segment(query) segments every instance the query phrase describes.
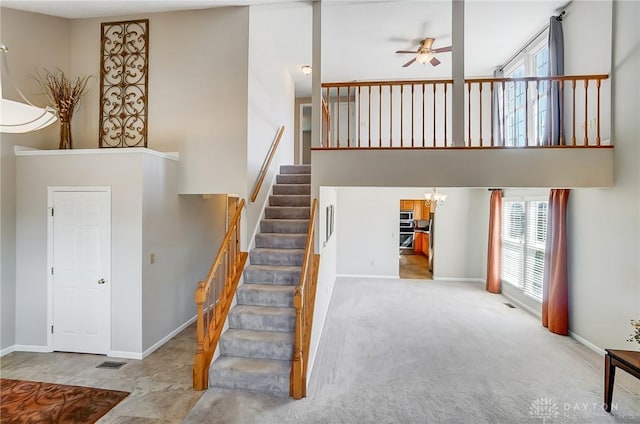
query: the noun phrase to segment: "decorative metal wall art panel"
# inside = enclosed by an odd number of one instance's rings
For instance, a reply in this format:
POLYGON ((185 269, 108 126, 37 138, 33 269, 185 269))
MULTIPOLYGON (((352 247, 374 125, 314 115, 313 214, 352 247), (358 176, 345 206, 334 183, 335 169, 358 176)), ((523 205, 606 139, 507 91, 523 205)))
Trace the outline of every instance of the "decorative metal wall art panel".
POLYGON ((147 115, 148 87, 149 19, 132 21, 101 23, 101 79, 99 147, 146 147, 148 122, 147 115))

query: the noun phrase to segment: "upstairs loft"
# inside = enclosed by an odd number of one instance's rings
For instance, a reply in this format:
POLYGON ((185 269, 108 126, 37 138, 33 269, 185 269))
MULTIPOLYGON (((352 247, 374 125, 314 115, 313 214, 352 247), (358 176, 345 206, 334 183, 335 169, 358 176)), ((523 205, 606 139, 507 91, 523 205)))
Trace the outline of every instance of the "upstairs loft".
POLYGON ((453 126, 462 124, 453 117, 453 80, 385 81, 323 83, 322 137, 320 146, 312 147, 312 162, 314 166, 314 179, 319 185, 338 186, 381 186, 498 187, 608 187, 613 185, 613 168, 614 152, 611 138, 610 87, 608 75, 578 75, 557 77, 485 78, 466 79, 464 90, 464 132, 453 126))

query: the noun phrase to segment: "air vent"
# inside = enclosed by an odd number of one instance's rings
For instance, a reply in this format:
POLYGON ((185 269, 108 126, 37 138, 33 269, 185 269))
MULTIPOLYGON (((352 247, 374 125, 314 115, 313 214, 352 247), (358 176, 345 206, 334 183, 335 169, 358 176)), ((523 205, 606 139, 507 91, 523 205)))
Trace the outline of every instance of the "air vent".
POLYGON ((510 308, 515 308, 517 307, 512 304, 507 302, 503 304, 510 308))
POLYGON ((122 366, 126 364, 126 362, 105 361, 96 367, 97 368, 117 369, 121 368, 122 366))

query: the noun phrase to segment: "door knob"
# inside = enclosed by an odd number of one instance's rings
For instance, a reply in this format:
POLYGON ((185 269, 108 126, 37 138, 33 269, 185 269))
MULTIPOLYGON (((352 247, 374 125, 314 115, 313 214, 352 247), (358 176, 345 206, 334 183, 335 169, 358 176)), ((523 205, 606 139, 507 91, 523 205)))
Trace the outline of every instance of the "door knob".
POLYGON ((105 284, 105 280, 101 278, 101 279, 98 280, 98 284, 105 284))

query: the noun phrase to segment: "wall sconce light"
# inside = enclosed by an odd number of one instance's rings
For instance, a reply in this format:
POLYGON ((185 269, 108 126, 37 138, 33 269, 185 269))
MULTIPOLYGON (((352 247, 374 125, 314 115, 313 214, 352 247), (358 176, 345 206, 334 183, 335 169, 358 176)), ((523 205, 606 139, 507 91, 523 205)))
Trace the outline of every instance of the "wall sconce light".
POLYGON ((312 67, 308 65, 305 65, 301 67, 301 70, 304 75, 311 75, 312 71, 312 67))
POLYGON ((51 124, 57 120, 56 110, 49 107, 43 108, 35 106, 29 102, 13 81, 9 68, 6 56, 9 49, 4 45, 0 43, 0 52, 2 59, 4 71, 14 86, 17 92, 26 103, 17 102, 2 97, 2 89, 0 84, 0 96, 1 100, 0 107, 1 112, 0 117, 0 133, 23 133, 38 130, 51 124))

